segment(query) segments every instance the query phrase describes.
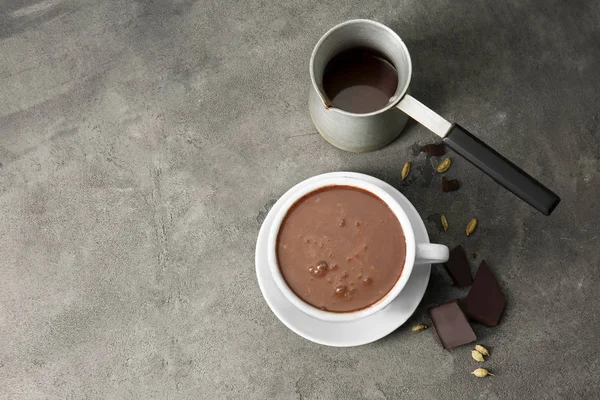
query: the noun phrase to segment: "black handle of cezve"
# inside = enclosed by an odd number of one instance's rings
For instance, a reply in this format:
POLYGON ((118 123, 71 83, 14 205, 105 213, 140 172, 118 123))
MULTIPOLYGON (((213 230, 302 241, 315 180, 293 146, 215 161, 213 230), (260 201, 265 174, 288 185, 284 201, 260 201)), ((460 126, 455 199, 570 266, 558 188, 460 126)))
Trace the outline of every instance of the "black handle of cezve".
POLYGON ((464 158, 488 175, 498 183, 541 212, 549 216, 559 203, 560 199, 556 194, 477 138, 462 127, 454 123, 442 141, 464 158))

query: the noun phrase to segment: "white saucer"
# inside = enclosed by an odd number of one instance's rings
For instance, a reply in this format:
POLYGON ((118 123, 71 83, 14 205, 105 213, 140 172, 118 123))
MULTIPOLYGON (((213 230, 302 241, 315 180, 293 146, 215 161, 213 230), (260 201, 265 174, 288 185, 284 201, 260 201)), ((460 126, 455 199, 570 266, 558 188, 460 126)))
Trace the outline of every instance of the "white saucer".
POLYGON ((318 344, 340 347, 358 346, 378 340, 386 336, 405 323, 414 312, 424 295, 430 276, 431 264, 414 267, 411 277, 398 297, 384 309, 360 320, 348 322, 328 322, 313 318, 304 313, 291 304, 278 289, 270 273, 267 257, 268 232, 275 215, 293 192, 309 182, 334 177, 349 177, 363 180, 377 185, 394 197, 406 212, 415 231, 416 243, 429 243, 429 238, 423 221, 414 207, 400 192, 387 183, 368 175, 349 172, 335 172, 312 177, 298 184, 285 193, 271 208, 262 225, 257 240, 255 257, 256 271, 260 288, 267 303, 279 320, 295 333, 318 344))

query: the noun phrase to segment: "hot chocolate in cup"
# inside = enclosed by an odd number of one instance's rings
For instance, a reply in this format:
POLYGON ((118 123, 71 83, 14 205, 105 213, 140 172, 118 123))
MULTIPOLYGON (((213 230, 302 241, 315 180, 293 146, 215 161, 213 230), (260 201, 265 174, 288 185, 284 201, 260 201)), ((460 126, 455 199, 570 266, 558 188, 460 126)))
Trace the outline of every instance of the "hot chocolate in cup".
POLYGON ((404 210, 387 192, 373 184, 354 178, 341 177, 321 180, 299 190, 285 203, 277 215, 269 233, 268 255, 270 270, 279 289, 293 305, 310 316, 327 321, 350 321, 365 317, 382 309, 395 299, 405 286, 414 268, 421 264, 447 262, 449 252, 447 246, 427 243, 416 243, 413 228, 404 210))

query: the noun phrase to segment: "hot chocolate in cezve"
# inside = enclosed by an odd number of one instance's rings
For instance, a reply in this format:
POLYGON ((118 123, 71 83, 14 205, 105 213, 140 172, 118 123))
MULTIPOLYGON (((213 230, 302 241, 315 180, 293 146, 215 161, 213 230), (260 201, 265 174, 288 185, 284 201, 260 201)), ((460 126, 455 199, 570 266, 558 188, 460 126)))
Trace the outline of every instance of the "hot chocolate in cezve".
POLYGON ((369 49, 356 48, 342 52, 329 61, 324 72, 323 83, 325 93, 335 107, 353 113, 368 113, 376 111, 388 105, 390 98, 396 93, 398 82, 398 73, 392 64, 382 55, 369 49))
POLYGON ((307 194, 291 207, 283 221, 279 231, 276 248, 279 267, 286 283, 297 296, 310 305, 330 312, 351 312, 365 308, 375 303, 387 294, 397 282, 402 272, 406 254, 406 242, 400 223, 389 207, 378 197, 364 190, 349 186, 329 186, 307 194))

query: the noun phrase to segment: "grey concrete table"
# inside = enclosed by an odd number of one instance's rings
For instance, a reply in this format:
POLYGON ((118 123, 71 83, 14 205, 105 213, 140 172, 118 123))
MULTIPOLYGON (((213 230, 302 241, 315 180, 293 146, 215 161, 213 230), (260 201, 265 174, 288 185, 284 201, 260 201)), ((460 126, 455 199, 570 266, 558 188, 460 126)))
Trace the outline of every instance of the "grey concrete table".
POLYGON ((0 399, 242 398, 247 399, 478 399, 593 398, 598 395, 600 247, 600 8, 597 1, 483 1, 197 1, 20 0, 2 2, 0 18, 0 399), (272 203, 294 184, 315 174, 347 169, 374 175, 399 188, 413 202, 426 221, 432 239, 453 246, 460 243, 476 255, 472 268, 484 257, 497 274, 508 300, 500 327, 474 326, 478 337, 493 353, 484 365, 497 376, 480 380, 468 374, 476 367, 466 347, 442 351, 432 330, 413 335, 407 326, 426 320, 426 308, 467 294, 450 286, 447 274, 436 266, 423 302, 409 323, 378 343, 346 349, 322 347, 296 336, 275 318, 261 296, 254 273, 254 246, 259 227, 272 203), (373 18, 391 26, 404 38, 414 58, 413 94, 447 117, 459 121, 560 194, 563 201, 551 218, 542 216, 456 157, 451 173, 463 183, 459 192, 443 194, 431 167, 438 161, 415 153, 417 146, 435 138, 413 122, 393 145, 371 154, 349 154, 329 146, 314 130, 307 112, 308 56, 317 39, 334 24, 355 17, 373 18), (402 164, 410 159, 414 163, 412 179, 401 185, 399 177, 402 164), (463 227, 472 216, 481 220, 476 234, 466 239, 463 227), (441 212, 449 218, 451 229, 444 235, 437 224, 441 212))

